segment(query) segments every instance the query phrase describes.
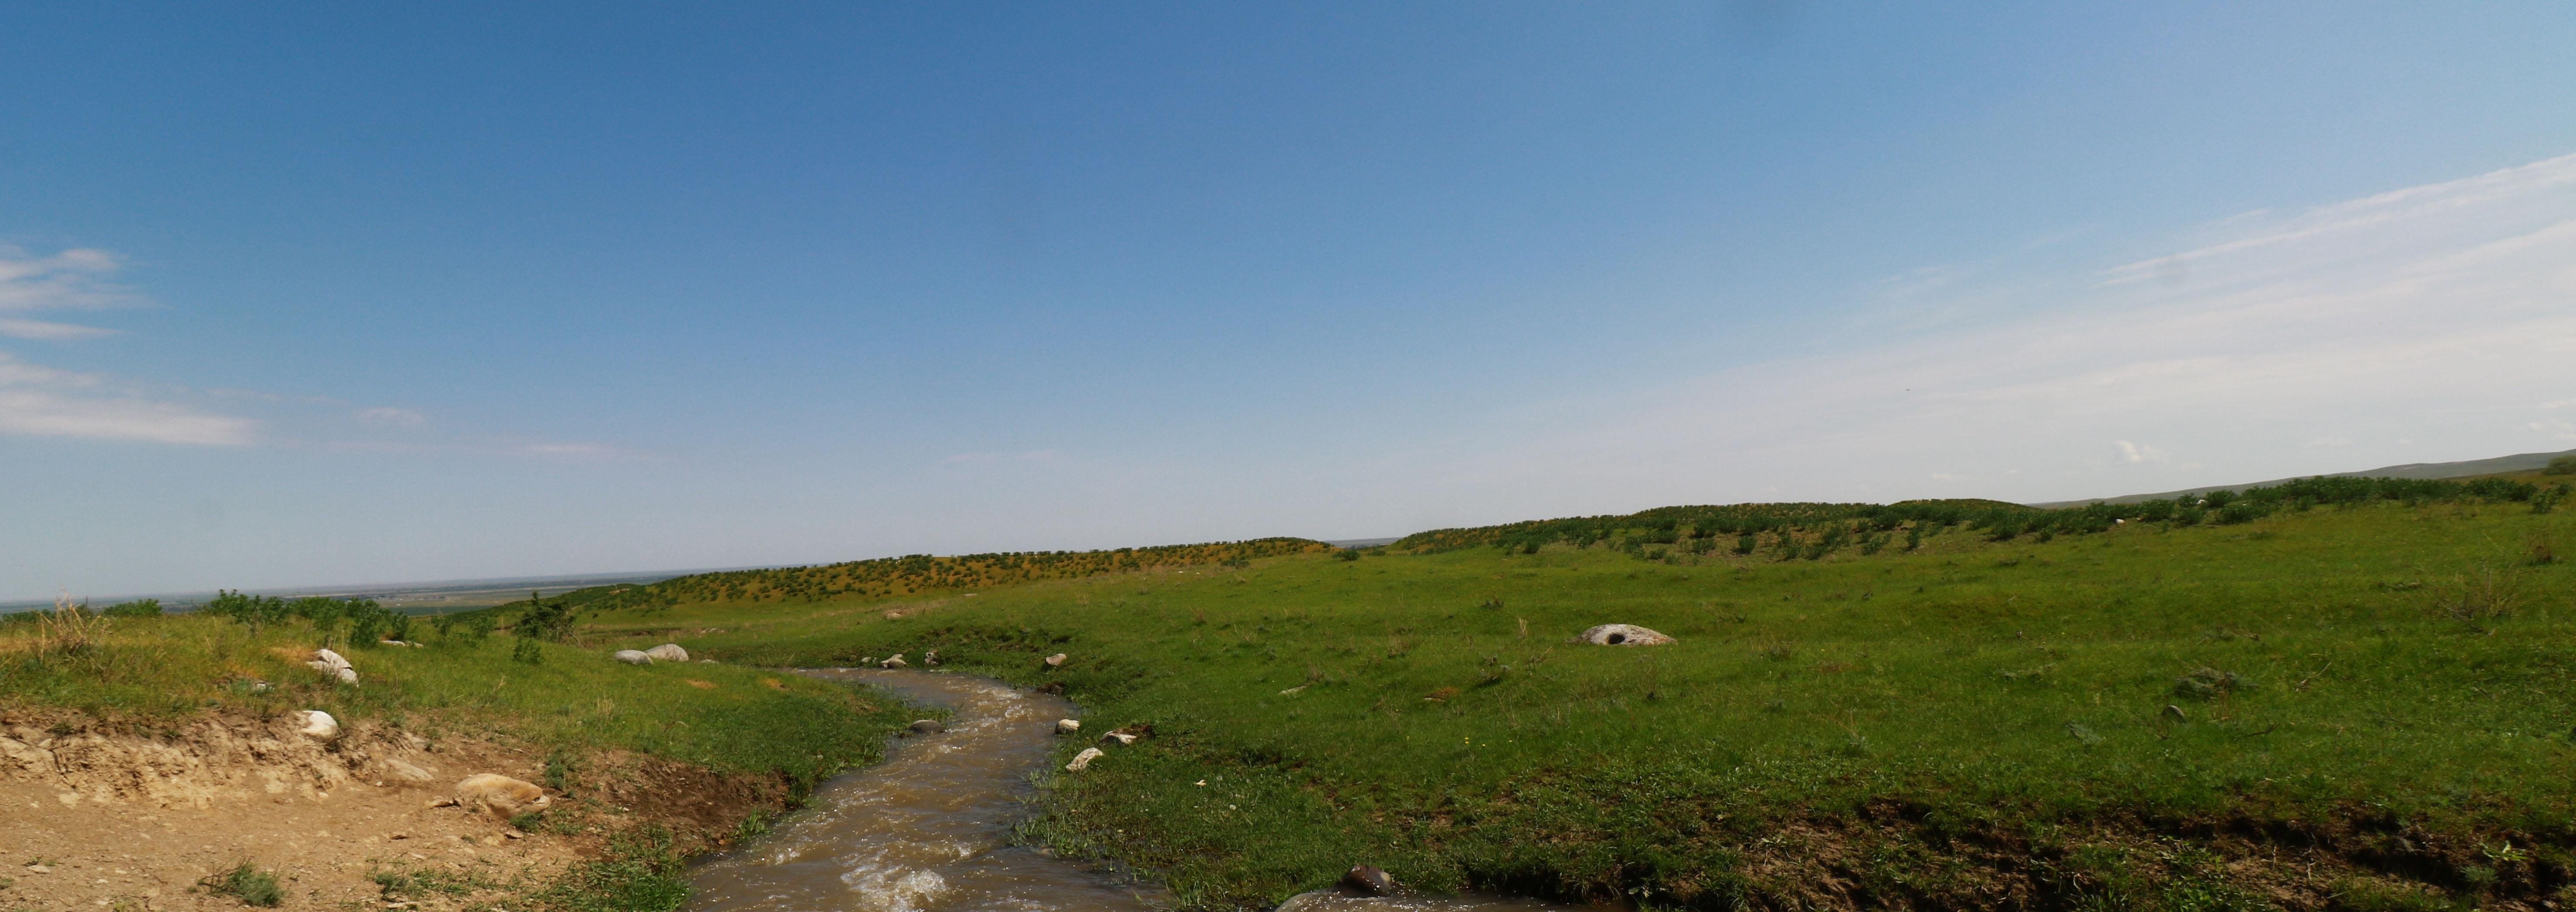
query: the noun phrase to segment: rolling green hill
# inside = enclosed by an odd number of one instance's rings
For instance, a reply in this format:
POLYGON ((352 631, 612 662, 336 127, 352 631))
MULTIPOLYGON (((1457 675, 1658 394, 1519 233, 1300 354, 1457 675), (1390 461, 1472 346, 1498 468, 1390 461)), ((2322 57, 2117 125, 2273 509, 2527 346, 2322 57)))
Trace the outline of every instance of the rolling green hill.
POLYGON ((2217 498, 2045 512, 1988 503, 1697 508, 1429 533, 1381 550, 1281 554, 1236 566, 1111 574, 981 590, 978 598, 855 602, 902 609, 790 614, 702 609, 729 622, 680 642, 735 662, 826 666, 936 648, 948 666, 1061 689, 1086 707, 1086 727, 1150 726, 1153 737, 1047 783, 1047 814, 1026 831, 1044 846, 1159 872, 1189 908, 1262 907, 1368 861, 1424 889, 1482 888, 1664 908, 2393 909, 2542 908, 2575 884, 2576 578, 2560 557, 2575 531, 2557 488, 2510 482, 2321 479, 2217 498), (1642 624, 1679 638, 1667 647, 1581 645, 1573 634, 1607 621, 1642 624), (1760 520, 1754 550, 1682 548, 1704 524, 1720 544, 1760 520))
MULTIPOLYGON (((2475 460, 2435 463, 2409 463, 2353 472, 2331 473, 2324 477, 2353 478, 2392 478, 2426 480, 2468 479, 2486 476, 2511 476, 2524 481, 2555 461, 2576 457, 2576 449, 2565 451, 2526 453, 2475 460)), ((2130 503, 2198 495, 2213 491, 2241 491, 2248 488, 2281 485, 2294 479, 2200 487, 2159 493, 2126 495, 2104 498, 2034 504, 2038 508, 2053 509, 2076 507, 2095 502, 2130 503)))

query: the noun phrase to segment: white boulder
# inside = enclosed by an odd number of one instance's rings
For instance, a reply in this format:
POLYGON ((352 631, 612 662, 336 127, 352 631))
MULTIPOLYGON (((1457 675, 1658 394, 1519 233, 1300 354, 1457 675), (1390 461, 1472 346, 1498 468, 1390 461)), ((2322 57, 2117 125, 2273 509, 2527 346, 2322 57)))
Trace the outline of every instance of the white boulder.
POLYGON ((690 658, 688 652, 681 646, 671 643, 664 643, 644 652, 655 661, 664 662, 688 662, 690 658))
POLYGON ((637 650, 628 649, 615 651, 613 658, 617 661, 634 665, 651 665, 654 660, 648 653, 637 650))
POLYGON ((330 649, 325 648, 316 650, 314 658, 304 663, 317 671, 342 683, 351 684, 358 684, 358 675, 345 657, 330 649))
POLYGON ((1068 771, 1083 771, 1092 760, 1104 755, 1103 751, 1095 747, 1087 747, 1075 756, 1064 768, 1068 771))
POLYGON ((1061 667, 1067 660, 1068 656, 1064 653, 1058 653, 1047 657, 1043 660, 1045 665, 1051 668, 1061 667))
POLYGON ((1664 645, 1676 642, 1673 638, 1647 628, 1626 624, 1604 624, 1587 629, 1578 637, 1581 641, 1597 645, 1636 646, 1664 645))
POLYGON ((1078 734, 1081 726, 1079 720, 1069 719, 1059 719, 1055 724, 1056 732, 1060 735, 1078 734))
POLYGON ((318 710, 305 710, 298 714, 299 733, 319 740, 328 741, 337 738, 341 732, 341 728, 336 719, 326 712, 318 710))
POLYGON ((878 663, 879 667, 884 668, 898 668, 907 667, 908 663, 904 659, 902 654, 898 653, 878 663))

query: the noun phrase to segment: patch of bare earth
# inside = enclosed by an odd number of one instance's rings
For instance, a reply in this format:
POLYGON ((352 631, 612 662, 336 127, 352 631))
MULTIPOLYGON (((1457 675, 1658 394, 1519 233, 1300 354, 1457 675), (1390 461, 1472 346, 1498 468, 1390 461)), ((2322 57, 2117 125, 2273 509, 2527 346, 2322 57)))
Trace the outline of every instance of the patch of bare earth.
POLYGON ((361 721, 328 742, 299 734, 295 721, 220 714, 140 729, 58 711, 0 712, 0 880, 0 909, 214 910, 243 908, 240 899, 207 890, 205 879, 245 862, 274 873, 285 895, 279 909, 451 909, 505 902, 538 888, 569 865, 602 852, 607 834, 643 824, 668 827, 686 851, 712 848, 747 814, 784 807, 788 788, 775 778, 719 775, 694 766, 614 753, 586 759, 569 795, 553 790, 544 822, 526 833, 493 816, 441 803, 463 776, 487 772, 543 783, 544 754, 491 736, 446 736, 433 740, 361 721), (378 875, 398 875, 389 890, 378 875))

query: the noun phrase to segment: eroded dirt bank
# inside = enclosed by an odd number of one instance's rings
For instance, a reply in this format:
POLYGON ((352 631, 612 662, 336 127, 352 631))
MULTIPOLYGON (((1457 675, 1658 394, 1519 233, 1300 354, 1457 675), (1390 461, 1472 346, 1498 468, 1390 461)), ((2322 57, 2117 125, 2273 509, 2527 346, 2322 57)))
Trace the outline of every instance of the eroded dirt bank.
POLYGON ((788 783, 773 777, 719 775, 697 767, 619 753, 584 756, 553 780, 552 809, 526 833, 489 815, 434 804, 467 774, 492 773, 547 783, 545 753, 486 733, 423 735, 359 721, 327 741, 298 733, 299 719, 217 714, 178 722, 130 723, 50 710, 0 711, 0 879, 0 908, 238 909, 240 900, 208 892, 200 881, 244 862, 275 872, 287 909, 383 908, 390 901, 421 909, 455 908, 517 896, 605 847, 607 834, 654 824, 671 830, 683 851, 714 847, 750 814, 781 810, 789 799, 788 783))

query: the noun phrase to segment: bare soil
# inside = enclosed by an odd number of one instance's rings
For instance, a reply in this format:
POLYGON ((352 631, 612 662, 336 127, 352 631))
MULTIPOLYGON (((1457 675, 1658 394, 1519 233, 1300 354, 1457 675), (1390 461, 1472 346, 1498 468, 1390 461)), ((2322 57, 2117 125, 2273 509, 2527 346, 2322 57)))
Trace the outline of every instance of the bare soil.
POLYGON ((219 715, 139 727, 57 711, 0 710, 0 881, 0 910, 206 910, 243 908, 241 900, 205 887, 209 878, 245 862, 274 873, 286 896, 279 909, 453 909, 505 901, 539 887, 570 864, 601 853, 607 833, 638 825, 662 825, 677 833, 684 851, 715 847, 749 814, 784 807, 786 784, 767 777, 721 775, 683 764, 618 754, 584 758, 570 796, 556 790, 544 824, 524 833, 502 820, 442 803, 457 779, 483 772, 543 783, 544 753, 494 735, 447 735, 433 739, 368 723, 351 724, 338 739, 323 741, 299 734, 291 720, 219 715), (388 872, 406 878, 390 891, 375 878, 388 872))

